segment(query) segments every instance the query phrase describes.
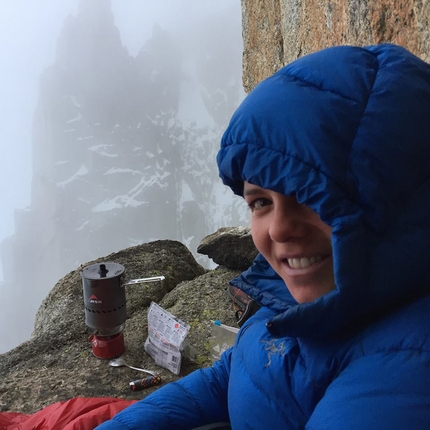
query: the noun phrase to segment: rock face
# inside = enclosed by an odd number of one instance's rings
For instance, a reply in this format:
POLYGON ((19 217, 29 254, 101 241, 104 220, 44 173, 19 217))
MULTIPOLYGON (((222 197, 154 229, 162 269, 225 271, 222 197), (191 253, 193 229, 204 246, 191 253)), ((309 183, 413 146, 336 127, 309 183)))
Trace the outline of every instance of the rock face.
POLYGON ((405 47, 426 61, 430 61, 430 3, 419 0, 382 0, 377 2, 370 0, 269 0, 262 2, 251 0, 242 0, 242 12, 244 47, 243 60, 243 78, 245 90, 249 92, 257 83, 283 66, 303 55, 334 45, 357 45, 361 46, 386 42, 391 42, 405 47))
MULTIPOLYGON (((22 340, 29 336, 35 313, 43 298, 60 278, 83 263, 118 250, 157 239, 179 240, 194 252, 202 238, 222 225, 236 225, 244 223, 238 203, 220 183, 215 158, 221 136, 233 111, 242 98, 240 21, 225 7, 215 19, 224 25, 214 25, 212 15, 172 34, 156 26, 136 57, 131 57, 124 46, 111 9, 111 0, 81 0, 78 13, 66 19, 58 40, 55 61, 41 76, 39 98, 34 114, 32 139, 33 169, 31 205, 15 213, 15 233, 0 244, 0 250, 5 282, 0 289, 0 302, 20 303, 21 316, 13 325, 28 328, 22 340)), ((7 320, 12 321, 19 312, 13 308, 7 320)), ((4 340, 0 329, 0 350, 9 339, 4 340)), ((6 322, 0 312, 0 326, 6 322)))
MULTIPOLYGON (((77 397, 110 396, 131 399, 140 399, 158 387, 154 387, 138 392, 130 391, 128 383, 143 376, 137 372, 125 367, 117 368, 110 367, 107 362, 94 356, 88 339, 90 334, 85 322, 82 280, 80 272, 87 265, 105 262, 114 262, 125 266, 122 283, 137 278, 164 275, 165 281, 126 286, 126 299, 127 317, 124 332, 126 350, 122 356, 133 366, 159 371, 165 383, 178 379, 197 368, 210 365, 212 361, 212 355, 208 341, 211 335, 213 320, 218 319, 228 325, 237 326, 232 301, 226 291, 230 280, 240 273, 239 268, 221 266, 209 271, 200 266, 187 248, 177 241, 163 240, 135 246, 90 262, 62 278, 50 292, 38 310, 31 338, 9 352, 0 355, 0 411, 10 411, 32 413, 51 403, 77 397), (179 376, 157 366, 152 358, 144 352, 143 345, 148 333, 147 312, 152 300, 191 326, 186 341, 187 347, 179 376)), ((245 267, 239 256, 243 253, 248 256, 256 252, 253 244, 242 238, 247 235, 245 228, 223 230, 205 239, 205 246, 210 248, 214 254, 230 256, 225 261, 241 261, 241 269, 245 267), (212 250, 218 246, 217 254, 212 250)))

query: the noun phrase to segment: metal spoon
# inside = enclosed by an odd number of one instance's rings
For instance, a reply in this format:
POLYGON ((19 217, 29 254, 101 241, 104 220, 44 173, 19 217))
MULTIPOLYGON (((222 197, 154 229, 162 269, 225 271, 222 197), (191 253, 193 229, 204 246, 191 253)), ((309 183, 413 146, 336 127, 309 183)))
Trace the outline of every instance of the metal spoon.
POLYGON ((165 276, 161 275, 161 276, 150 277, 146 278, 142 278, 130 280, 130 281, 120 286, 122 286, 122 287, 126 285, 132 285, 142 283, 153 282, 157 281, 161 281, 165 279, 165 276))
POLYGON ((136 367, 131 366, 127 364, 125 360, 122 358, 117 358, 109 361, 109 365, 113 367, 118 367, 125 366, 131 368, 131 369, 147 373, 153 375, 157 375, 157 372, 152 371, 136 367))

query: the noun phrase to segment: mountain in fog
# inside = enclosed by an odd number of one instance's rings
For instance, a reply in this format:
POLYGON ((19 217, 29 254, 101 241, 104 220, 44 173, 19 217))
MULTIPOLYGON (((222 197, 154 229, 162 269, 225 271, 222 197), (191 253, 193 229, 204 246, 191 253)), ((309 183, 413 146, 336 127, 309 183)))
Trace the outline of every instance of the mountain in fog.
POLYGON ((33 175, 30 207, 15 214, 15 234, 1 243, 1 256, 5 281, 2 302, 12 304, 2 315, 2 319, 22 328, 16 339, 1 340, 0 346, 6 350, 27 338, 31 332, 35 313, 42 299, 60 278, 83 263, 124 248, 161 238, 176 239, 186 244, 194 254, 201 239, 221 226, 244 224, 244 210, 219 181, 215 161, 220 139, 230 116, 242 97, 240 61, 241 46, 228 40, 239 25, 226 11, 215 19, 223 20, 223 25, 213 25, 214 17, 198 24, 188 38, 194 42, 187 47, 178 45, 176 37, 155 25, 153 34, 134 59, 122 44, 110 6, 106 0, 88 1, 82 0, 77 16, 67 17, 57 45, 56 61, 41 76, 40 93, 33 121, 33 175))

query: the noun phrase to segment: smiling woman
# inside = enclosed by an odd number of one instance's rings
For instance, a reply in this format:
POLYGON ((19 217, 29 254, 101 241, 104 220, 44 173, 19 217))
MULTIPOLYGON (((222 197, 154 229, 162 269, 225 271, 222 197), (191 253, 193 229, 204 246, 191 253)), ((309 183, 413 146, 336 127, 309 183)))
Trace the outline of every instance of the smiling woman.
POLYGON ((120 413, 99 429, 189 429, 212 423, 228 421, 234 430, 288 429, 293 430, 393 430, 408 428, 427 430, 430 420, 430 273, 428 269, 430 202, 430 184, 428 165, 430 152, 430 66, 399 46, 384 44, 364 48, 347 46, 329 48, 298 59, 258 85, 246 98, 233 116, 223 137, 217 159, 221 178, 235 193, 245 198, 252 213, 251 225, 254 242, 260 252, 251 267, 231 282, 261 306, 241 327, 234 346, 225 352, 213 366, 191 374, 174 384, 170 384, 120 413))

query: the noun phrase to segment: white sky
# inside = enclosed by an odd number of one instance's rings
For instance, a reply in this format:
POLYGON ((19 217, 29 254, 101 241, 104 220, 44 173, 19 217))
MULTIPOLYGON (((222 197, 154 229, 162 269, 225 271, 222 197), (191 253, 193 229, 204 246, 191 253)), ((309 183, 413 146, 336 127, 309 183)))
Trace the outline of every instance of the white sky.
MULTIPOLYGON (((56 44, 65 18, 70 14, 76 15, 79 0, 2 0, 0 19, 0 155, 0 241, 14 233, 14 208, 26 208, 30 202, 31 168, 31 134, 32 116, 37 102, 39 78, 43 70, 54 62, 56 44)), ((210 14, 211 10, 237 4, 240 12, 240 0, 112 0, 112 6, 116 24, 120 31, 123 43, 128 49, 131 55, 135 56, 144 42, 150 38, 153 24, 157 23, 163 28, 173 29, 181 17, 194 15, 198 16, 210 14)), ((3 278, 0 264, 0 282, 3 278)))

